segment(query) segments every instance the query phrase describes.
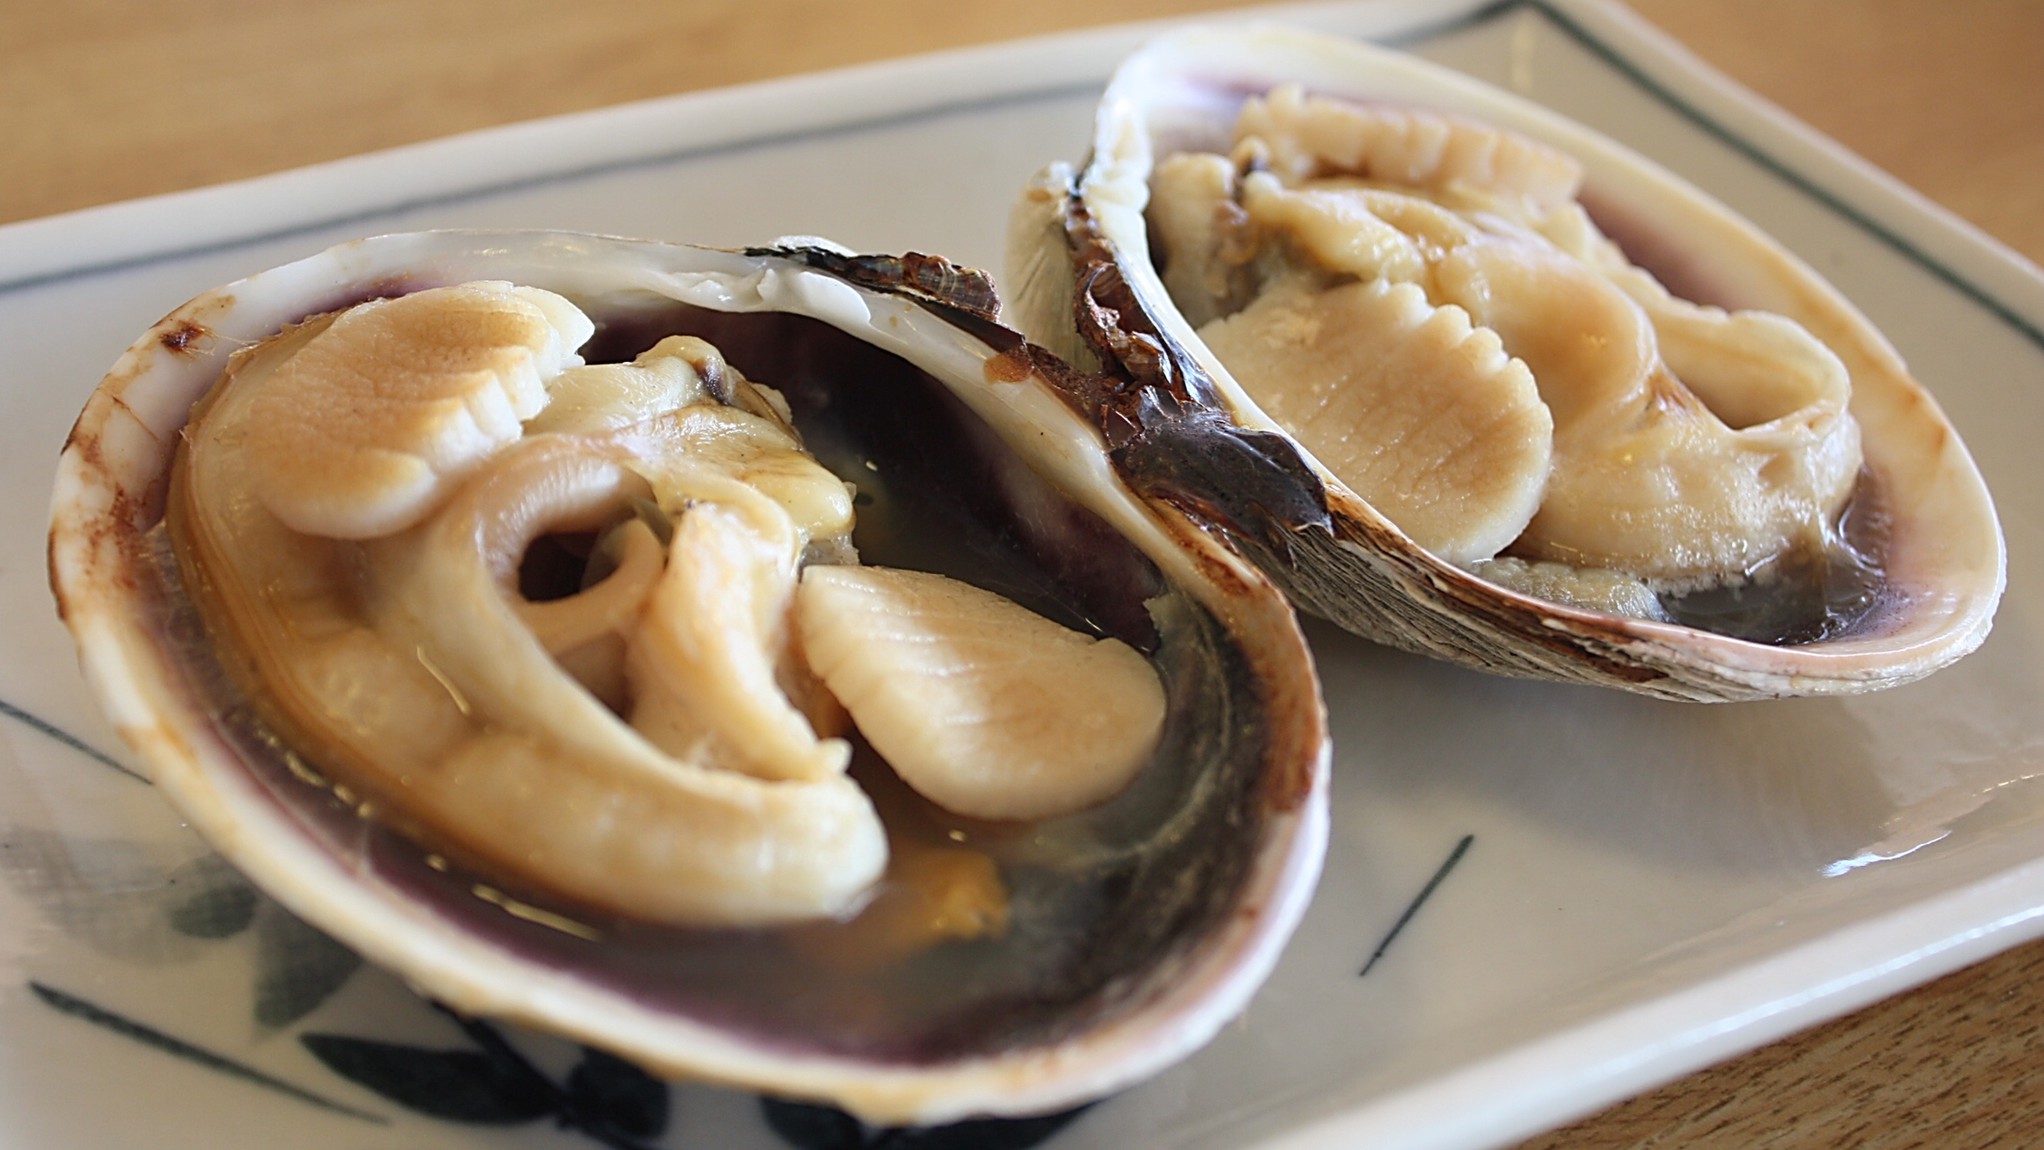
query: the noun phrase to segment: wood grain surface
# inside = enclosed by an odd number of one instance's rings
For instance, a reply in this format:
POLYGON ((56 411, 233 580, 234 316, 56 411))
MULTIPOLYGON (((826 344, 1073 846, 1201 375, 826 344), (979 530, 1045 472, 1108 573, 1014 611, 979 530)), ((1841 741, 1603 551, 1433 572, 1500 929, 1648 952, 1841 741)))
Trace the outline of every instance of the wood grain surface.
MULTIPOLYGON (((0 223, 242 177, 514 120, 1034 33, 1237 6, 1234 0, 859 0, 702 0, 661 4, 647 0, 187 0, 172 6, 148 0, 0 0, 0 223)), ((1705 60, 2037 262, 2044 254, 2044 3, 2007 0, 1634 0, 1634 7, 1705 60)), ((1671 1084, 1527 1144, 1527 1149, 2044 1147, 2044 941, 2019 948, 1913 992, 1671 1084)))

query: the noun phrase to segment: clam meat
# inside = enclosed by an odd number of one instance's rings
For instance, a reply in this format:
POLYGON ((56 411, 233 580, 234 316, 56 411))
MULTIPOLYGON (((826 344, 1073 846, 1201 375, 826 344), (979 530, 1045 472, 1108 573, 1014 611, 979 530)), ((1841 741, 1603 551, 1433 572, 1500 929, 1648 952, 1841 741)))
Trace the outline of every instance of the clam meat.
MULTIPOLYGON (((1373 638, 1510 674, 1603 683, 1675 698, 1715 699, 1863 690, 1909 681, 1960 657, 1983 640, 2002 586, 2002 548, 1990 501, 1955 435, 1882 338, 1835 291, 1752 227, 1611 142, 1472 82, 1361 44, 1263 26, 1192 30, 1157 41, 1123 64, 1099 106, 1093 155, 1081 171, 1052 167, 1024 191, 1011 232, 1011 315, 1031 336, 1201 413, 1219 413, 1235 464, 1226 485, 1180 498, 1219 517, 1306 607, 1373 638), (1655 269, 1635 261, 1620 238, 1655 256, 1655 269)), ((1162 486, 1183 491, 1201 484, 1175 472, 1162 486)))
POLYGON ((986 279, 930 257, 861 257, 816 243, 735 253, 559 233, 429 233, 359 241, 198 297, 139 340, 90 401, 63 458, 51 535, 52 581, 94 687, 155 778, 201 833, 287 906, 454 1007, 548 1027, 668 1072, 838 1103, 876 1122, 1054 1110, 1128 1083, 1191 1051, 1245 1003, 1304 907, 1324 843, 1325 732, 1312 666, 1280 593, 1177 511, 1133 496, 1106 462, 1074 372, 995 323, 986 279))

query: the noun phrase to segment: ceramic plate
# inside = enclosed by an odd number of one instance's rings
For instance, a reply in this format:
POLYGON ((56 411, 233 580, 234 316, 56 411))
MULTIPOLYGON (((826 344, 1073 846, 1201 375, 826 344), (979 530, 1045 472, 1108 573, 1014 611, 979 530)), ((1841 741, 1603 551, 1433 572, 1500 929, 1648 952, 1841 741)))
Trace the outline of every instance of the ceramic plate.
POLYGON ((1043 160, 1078 156, 1100 83, 1149 28, 1097 31, 655 102, 487 132, 237 184, 0 228, 0 469, 0 1093, 0 1144, 42 1147, 812 1147, 1478 1147, 1510 1141, 2044 932, 2044 669, 2034 657, 2044 599, 2044 523, 2030 437, 2044 422, 2044 286, 2033 270, 1829 144, 1724 84, 1621 12, 1587 2, 1353 4, 1280 11, 1303 23, 1398 45, 1519 92, 1626 142, 1731 203, 1818 266, 1886 330, 1960 426, 1998 497, 2010 548, 2011 585, 1994 635, 1977 655, 1923 683, 1868 698, 1702 707, 1476 676, 1313 628, 1336 735, 1334 844, 1314 907, 1276 974, 1242 1020, 1186 1065, 1081 1113, 1033 1123, 918 1132, 865 1130, 835 1114, 692 1085, 668 1087, 567 1044, 448 1017, 274 907, 208 854, 129 765, 86 694, 44 585, 43 536, 54 454, 87 394, 123 347, 163 312, 200 290, 362 234, 440 226, 542 226, 735 244, 809 232, 870 252, 922 249, 993 267, 1011 193, 1043 160))

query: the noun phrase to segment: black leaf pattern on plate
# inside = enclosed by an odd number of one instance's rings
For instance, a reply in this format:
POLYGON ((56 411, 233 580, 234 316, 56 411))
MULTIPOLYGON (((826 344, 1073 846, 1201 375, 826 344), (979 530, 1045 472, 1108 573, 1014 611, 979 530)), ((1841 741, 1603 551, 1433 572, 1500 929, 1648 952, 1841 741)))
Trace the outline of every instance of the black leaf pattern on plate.
POLYGON ((338 991, 362 964, 358 954, 271 903, 256 929, 256 980, 254 1012, 258 1025, 267 1031, 280 1030, 305 1017, 338 991))
POLYGON ((255 963, 255 1020, 264 1031, 275 1031, 304 1018, 340 989, 362 963, 351 951, 266 898, 218 855, 207 855, 181 865, 168 876, 167 888, 179 892, 165 909, 165 921, 177 934, 200 940, 223 940, 254 929, 255 963))
POLYGON ((859 1121, 840 1109, 763 1097, 761 1101, 762 1116, 769 1128, 797 1150, 858 1150, 866 1145, 866 1128, 859 1121))
POLYGON ((762 1097, 762 1113, 767 1126, 797 1150, 1028 1150, 1050 1139, 1089 1108, 1091 1104, 1055 1114, 1018 1119, 986 1118, 928 1127, 868 1127, 844 1111, 835 1108, 762 1097))
POLYGON ((1061 1131, 1086 1108, 1082 1107, 1056 1114, 1016 1119, 989 1118, 968 1120, 941 1126, 921 1128, 895 1128, 882 1131, 869 1145, 887 1150, 1023 1150, 1040 1145, 1061 1131))
POLYGON ((669 1117, 669 1093, 666 1085, 631 1063, 600 1051, 585 1048, 583 1060, 571 1071, 567 1081, 567 1109, 571 1124, 586 1128, 600 1123, 630 1138, 656 1138, 665 1131, 669 1117))
POLYGON ((182 932, 173 925, 165 910, 193 895, 170 884, 171 876, 145 846, 122 839, 65 836, 54 830, 31 826, 0 825, 0 878, 36 906, 50 924, 99 953, 122 962, 155 967, 194 959, 207 949, 207 941, 182 932))
POLYGON ((180 934, 196 939, 217 940, 229 938, 247 929, 254 920, 261 898, 254 888, 218 856, 205 855, 179 866, 167 877, 167 885, 177 893, 166 909, 166 918, 171 928, 180 934))
POLYGON ((336 1034, 310 1033, 299 1036, 306 1048, 333 1071, 407 1109, 438 1119, 478 1125, 516 1125, 552 1116, 560 1127, 577 1132, 613 1150, 646 1150, 640 1139, 659 1137, 670 1118, 667 1085, 614 1056, 585 1048, 581 1061, 569 1072, 565 1088, 552 1082, 490 1025, 448 1013, 474 1045, 474 1049, 430 1049, 336 1034))
POLYGON ((37 904, 43 915, 66 934, 120 961, 158 968, 198 958, 216 945, 253 932, 255 971, 255 1020, 264 1031, 275 1031, 305 1017, 342 987, 362 962, 353 953, 269 900, 222 858, 208 853, 166 868, 143 845, 123 839, 68 837, 41 828, 0 825, 0 878, 37 904))
POLYGON ((533 1121, 561 1109, 560 1091, 535 1073, 509 1072, 491 1055, 471 1050, 433 1050, 336 1034, 308 1033, 300 1040, 326 1067, 400 1106, 438 1119, 471 1124, 508 1125, 533 1121))

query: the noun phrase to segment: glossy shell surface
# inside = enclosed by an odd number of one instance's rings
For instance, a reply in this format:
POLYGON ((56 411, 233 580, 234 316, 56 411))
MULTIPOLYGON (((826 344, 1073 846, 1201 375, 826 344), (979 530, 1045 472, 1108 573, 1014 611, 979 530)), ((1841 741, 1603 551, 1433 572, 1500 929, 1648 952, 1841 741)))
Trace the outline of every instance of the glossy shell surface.
POLYGON ((122 357, 85 407, 61 458, 50 545, 51 582, 92 687, 155 781, 205 838, 287 907, 456 1010, 517 1020, 617 1052, 659 1072, 838 1103, 875 1122, 938 1122, 975 1114, 1047 1112, 1123 1087, 1185 1056, 1240 1010, 1271 967, 1309 898, 1326 842, 1326 734, 1317 681, 1289 607, 1262 575, 1174 509, 1137 498, 1114 475, 1068 370, 993 322, 986 279, 927 257, 867 258, 812 244, 733 252, 574 234, 449 232, 386 236, 347 244, 200 295, 158 322, 122 357), (1141 636, 1170 684, 1164 749, 1146 770, 1147 808, 1114 803, 1037 828, 1041 841, 1079 845, 1017 863, 1050 906, 1079 905, 1080 942, 1034 974, 984 992, 935 992, 920 1016, 854 978, 834 1006, 791 1001, 780 979, 811 983, 799 962, 758 982, 747 972, 778 945, 757 932, 668 930, 593 917, 594 929, 478 895, 488 876, 460 874, 312 783, 227 686, 160 541, 169 466, 193 405, 219 379, 229 354, 309 317, 375 298, 486 278, 558 291, 589 313, 619 356, 683 327, 716 340, 747 376, 785 390, 803 432, 827 464, 911 470, 947 452, 968 471, 924 483, 904 522, 991 474, 1001 492, 982 526, 1086 611, 1141 636))

